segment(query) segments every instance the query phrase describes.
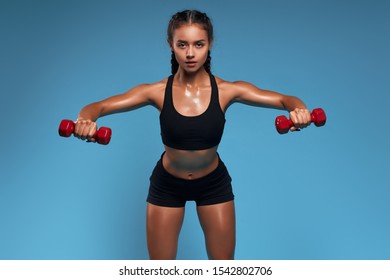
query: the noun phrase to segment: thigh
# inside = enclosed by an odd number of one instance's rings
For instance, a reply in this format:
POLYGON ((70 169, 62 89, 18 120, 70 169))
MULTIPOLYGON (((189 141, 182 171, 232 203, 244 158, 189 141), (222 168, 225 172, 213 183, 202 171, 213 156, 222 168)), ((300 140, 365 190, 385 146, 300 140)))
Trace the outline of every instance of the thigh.
POLYGON ((147 242, 150 259, 175 259, 176 257, 178 238, 182 226, 184 215, 184 207, 166 207, 158 206, 147 202, 147 242))
POLYGON ((227 202, 211 205, 197 207, 198 216, 205 235, 206 246, 208 255, 210 259, 234 259, 235 241, 235 213, 234 200, 227 202))

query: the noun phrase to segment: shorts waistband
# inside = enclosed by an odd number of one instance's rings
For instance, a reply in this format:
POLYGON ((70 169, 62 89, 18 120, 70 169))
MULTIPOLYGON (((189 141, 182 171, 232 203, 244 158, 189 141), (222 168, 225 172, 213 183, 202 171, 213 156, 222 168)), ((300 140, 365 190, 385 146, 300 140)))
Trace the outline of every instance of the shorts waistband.
MULTIPOLYGON (((228 174, 226 167, 224 163, 221 159, 218 153, 217 152, 218 160, 218 164, 216 168, 212 171, 204 176, 199 178, 188 180, 190 179, 185 179, 177 177, 168 172, 164 167, 162 161, 162 159, 165 153, 165 151, 164 151, 161 156, 157 163, 157 166, 160 173, 161 171, 160 175, 175 181, 179 183, 181 182, 189 184, 194 184, 194 185, 209 181, 210 178, 214 178, 219 177, 219 175, 224 176, 227 172, 228 174)), ((229 179, 231 180, 230 176, 228 175, 229 179)))

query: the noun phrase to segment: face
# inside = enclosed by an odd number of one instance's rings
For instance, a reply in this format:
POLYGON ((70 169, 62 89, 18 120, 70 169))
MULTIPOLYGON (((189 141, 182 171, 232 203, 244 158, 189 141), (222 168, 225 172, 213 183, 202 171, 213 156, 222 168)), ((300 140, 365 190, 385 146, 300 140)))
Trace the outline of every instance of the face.
POLYGON ((196 72, 202 67, 206 60, 208 55, 208 52, 211 47, 211 45, 208 39, 207 31, 203 29, 198 24, 193 24, 191 25, 183 25, 175 30, 173 36, 173 42, 170 42, 170 46, 175 55, 180 67, 187 72, 196 72))

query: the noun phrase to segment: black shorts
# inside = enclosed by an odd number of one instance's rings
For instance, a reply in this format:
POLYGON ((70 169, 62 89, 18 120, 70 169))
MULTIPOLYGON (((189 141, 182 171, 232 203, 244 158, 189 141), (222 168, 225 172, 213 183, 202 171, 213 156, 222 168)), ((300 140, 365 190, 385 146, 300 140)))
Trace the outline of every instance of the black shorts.
POLYGON ((167 172, 162 165, 162 157, 157 163, 150 178, 150 186, 147 201, 152 204, 160 206, 173 207, 184 207, 187 201, 195 201, 197 206, 200 206, 216 204, 234 200, 234 195, 232 191, 231 178, 224 163, 219 158, 219 164, 215 170, 201 178, 188 180, 176 177, 167 172))

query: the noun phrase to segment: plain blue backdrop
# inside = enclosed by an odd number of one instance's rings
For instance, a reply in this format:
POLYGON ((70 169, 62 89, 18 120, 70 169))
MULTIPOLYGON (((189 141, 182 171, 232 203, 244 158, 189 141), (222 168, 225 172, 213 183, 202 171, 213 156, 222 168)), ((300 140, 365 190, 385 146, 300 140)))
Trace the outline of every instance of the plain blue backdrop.
MULTIPOLYGON (((236 198, 237 226, 236 259, 390 259, 390 181, 389 176, 390 158, 388 116, 390 97, 390 36, 390 5, 388 1, 282 1, 152 1, 42 1, 0 1, 0 66, 1 116, 2 124, 0 142, 0 259, 148 259, 145 232, 145 208, 150 174, 163 149, 161 141, 157 110, 149 107, 100 119, 97 124, 113 128, 113 138, 108 147, 59 137, 57 131, 60 120, 66 118, 76 119, 78 112, 84 105, 125 91, 139 84, 159 81, 170 74, 170 51, 166 42, 166 27, 172 14, 183 9, 198 9, 208 13, 214 23, 215 41, 212 52, 212 70, 215 75, 230 81, 244 80, 263 88, 301 97, 309 108, 322 107, 328 114, 328 123, 322 128, 310 127, 298 133, 277 134, 274 127, 275 117, 286 112, 236 104, 228 109, 226 128, 219 151, 231 174, 236 198)), ((179 243, 178 259, 207 259, 204 241, 193 202, 189 201, 179 243)))

